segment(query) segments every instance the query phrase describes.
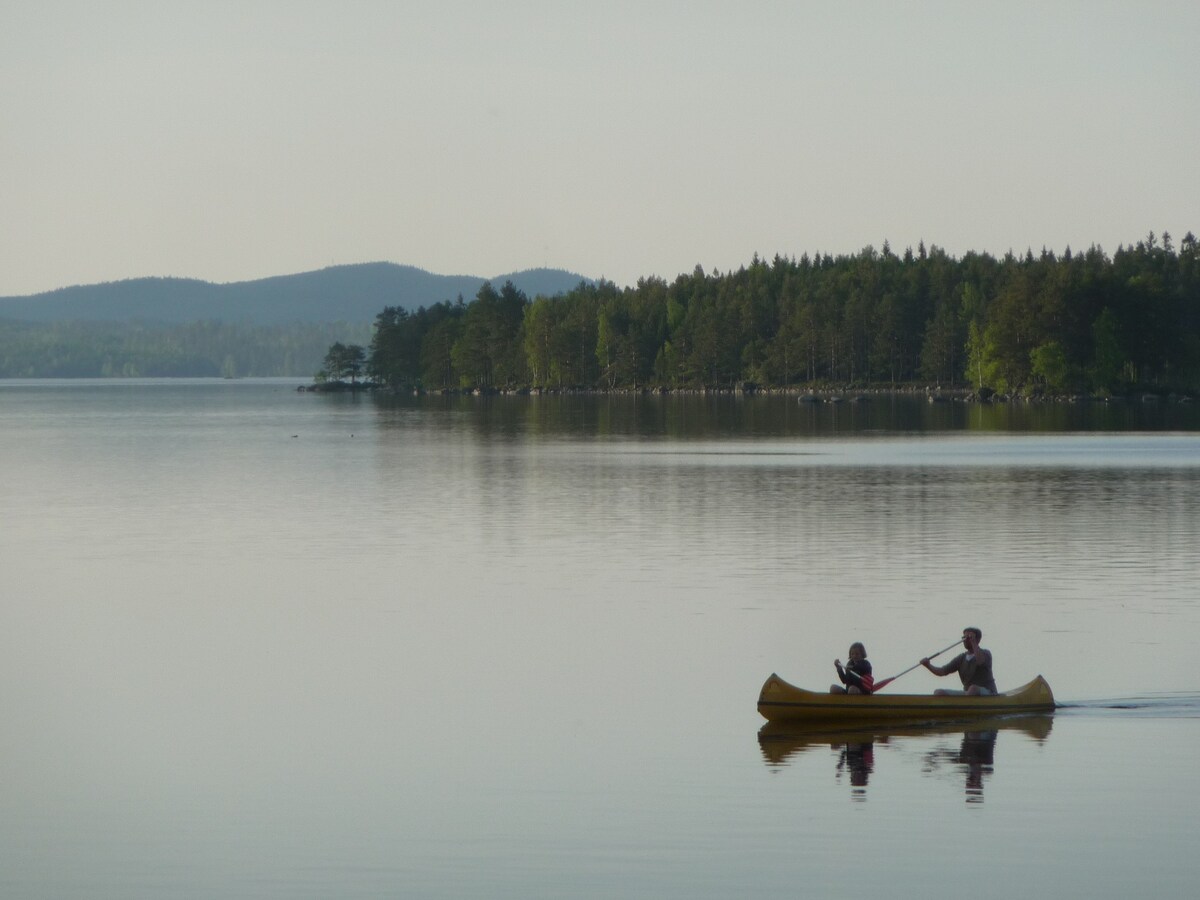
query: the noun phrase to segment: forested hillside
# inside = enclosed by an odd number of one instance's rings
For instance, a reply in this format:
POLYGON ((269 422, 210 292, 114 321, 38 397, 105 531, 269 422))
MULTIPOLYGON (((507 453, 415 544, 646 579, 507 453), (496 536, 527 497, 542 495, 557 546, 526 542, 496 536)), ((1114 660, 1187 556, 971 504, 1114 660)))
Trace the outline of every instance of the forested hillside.
MULTIPOLYGON (((460 296, 473 296, 487 279, 481 277, 436 275, 414 267, 382 262, 329 267, 318 271, 224 284, 177 278, 146 278, 71 287, 24 297, 0 297, 0 319, 34 322, 98 321, 136 321, 145 323, 184 324, 200 321, 273 325, 344 322, 368 324, 384 305, 399 305, 411 309, 460 296)), ((496 283, 511 281, 530 295, 559 293, 572 289, 584 278, 558 269, 534 269, 494 277, 496 283)))
POLYGON ((892 386, 916 382, 1010 393, 1120 392, 1134 386, 1195 389, 1200 383, 1200 248, 1190 231, 1176 248, 1170 235, 1154 235, 1109 257, 1096 246, 1083 253, 991 256, 972 252, 957 260, 936 247, 898 254, 869 247, 855 255, 757 259, 735 272, 706 274, 700 268, 671 282, 651 277, 626 290, 609 283, 585 284, 559 297, 530 299, 511 283, 498 291, 486 284, 470 303, 440 303, 414 312, 389 306, 378 315, 368 365, 369 375, 392 386, 429 389, 601 388, 729 388, 750 383, 765 387, 832 385, 892 386))
POLYGON ((55 378, 101 377, 193 377, 294 376, 309 379, 319 368, 330 341, 368 341, 372 330, 367 325, 320 324, 257 326, 204 322, 173 326, 126 323, 0 323, 0 377, 55 378))
MULTIPOLYGON (((382 306, 394 304, 412 309, 477 292, 485 279, 471 276, 439 276, 411 267, 382 263, 335 267, 314 272, 225 285, 175 278, 150 278, 70 288, 26 297, 0 298, 0 377, 47 377, 294 376, 312 378, 331 342, 365 343, 370 340, 372 320, 382 306)), ((537 269, 501 276, 534 295, 559 293, 579 285, 585 279, 559 269, 537 269)))

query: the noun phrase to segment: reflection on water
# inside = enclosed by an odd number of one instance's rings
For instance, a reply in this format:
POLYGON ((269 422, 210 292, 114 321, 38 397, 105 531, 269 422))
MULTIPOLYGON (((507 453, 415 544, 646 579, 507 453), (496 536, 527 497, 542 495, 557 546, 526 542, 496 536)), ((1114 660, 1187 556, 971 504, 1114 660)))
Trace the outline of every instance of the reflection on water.
POLYGON ((856 741, 845 745, 841 752, 841 756, 838 763, 838 779, 846 771, 849 775, 849 781, 856 799, 860 799, 864 796, 869 777, 874 768, 874 741, 856 741))
MULTIPOLYGON (((300 394, 286 384, 217 383, 0 384, 0 784, 0 896, 7 900, 189 900, 212 897, 364 897, 698 900, 739 896, 912 897, 947 879, 946 849, 973 830, 954 860, 988 899, 1010 897, 1012 859, 1043 896, 1131 897, 1153 871, 1157 897, 1194 897, 1194 798, 1200 795, 1200 702, 1145 691, 1198 689, 1188 648, 1200 640, 1195 548, 1200 546, 1200 410, 1175 405, 971 407, 900 398, 806 408, 785 397, 375 398, 300 394), (1006 688, 1044 672, 1067 707, 1049 719, 858 732, 762 732, 758 752, 748 744, 762 672, 778 670, 795 683, 827 683, 829 662, 852 638, 865 641, 879 672, 902 670, 970 624, 982 627, 1006 688), (828 823, 869 813, 870 854, 828 823)), ((905 677, 912 691, 933 690, 937 680, 917 671, 905 677)))
POLYGON ((997 740, 1001 732, 1008 732, 1021 739, 1043 744, 1048 740, 1053 723, 1053 714, 1039 714, 920 726, 872 726, 848 728, 844 726, 805 726, 783 722, 769 722, 759 730, 758 739, 765 763, 776 772, 791 765, 798 755, 829 749, 835 755, 834 776, 836 782, 848 781, 852 800, 865 800, 871 776, 887 778, 887 766, 880 768, 877 761, 887 751, 901 763, 918 765, 923 774, 939 778, 950 776, 962 778, 967 803, 983 802, 985 779, 994 771, 997 740), (909 760, 905 751, 912 747, 921 748, 916 760, 909 760), (948 743, 945 739, 960 736, 961 741, 948 743))
POLYGON ((956 753, 952 751, 939 748, 929 751, 926 757, 929 772, 933 772, 941 766, 961 767, 965 774, 965 787, 967 802, 982 802, 984 775, 992 773, 994 765, 994 753, 998 732, 994 730, 974 730, 964 732, 961 745, 956 753))
MULTIPOLYGON (((822 437, 877 433, 980 432, 988 433, 1143 432, 1183 431, 1200 429, 1200 409, 1195 403, 1037 403, 981 404, 959 402, 930 404, 922 394, 871 395, 865 402, 846 404, 801 404, 791 395, 674 394, 608 395, 375 397, 373 402, 382 422, 396 424, 398 414, 418 412, 449 413, 446 424, 469 417, 471 428, 489 439, 527 435, 583 435, 594 438, 661 436, 678 439, 762 438, 795 436, 822 437)), ((313 400, 340 405, 357 401, 345 395, 327 395, 313 400)))
POLYGON ((1200 718, 1200 694, 1188 692, 1163 692, 1129 697, 1059 703, 1059 708, 1070 715, 1110 715, 1113 710, 1120 710, 1122 715, 1152 718, 1200 718))

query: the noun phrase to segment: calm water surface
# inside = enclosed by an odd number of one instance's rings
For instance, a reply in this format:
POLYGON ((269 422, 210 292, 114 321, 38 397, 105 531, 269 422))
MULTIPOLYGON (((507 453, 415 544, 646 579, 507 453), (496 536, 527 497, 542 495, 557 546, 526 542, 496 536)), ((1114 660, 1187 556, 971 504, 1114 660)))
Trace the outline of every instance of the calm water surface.
MULTIPOLYGON (((1190 649, 1200 643, 1200 416, 1187 404, 983 407, 875 397, 867 404, 806 406, 785 398, 533 398, 386 400, 297 394, 294 382, 0 382, 0 781, 0 896, 7 898, 710 898, 739 896, 1056 897, 1194 897, 1200 684, 1190 649), (767 674, 824 689, 851 640, 864 641, 878 674, 892 675, 952 641, 966 624, 982 627, 1002 688, 1044 673, 1064 706, 1053 716, 957 728, 802 734, 764 728, 753 704, 767 674)), ((895 688, 922 693, 945 683, 916 670, 895 688)))

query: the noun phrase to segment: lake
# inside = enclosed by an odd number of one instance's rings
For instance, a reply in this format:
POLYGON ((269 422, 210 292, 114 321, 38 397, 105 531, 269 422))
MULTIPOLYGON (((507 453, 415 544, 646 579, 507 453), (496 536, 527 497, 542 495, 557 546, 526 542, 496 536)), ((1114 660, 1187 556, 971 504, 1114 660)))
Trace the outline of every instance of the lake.
MULTIPOLYGON (((297 393, 295 381, 136 381, 0 381, 0 781, 0 896, 7 898, 627 898, 1027 896, 1194 897, 1200 686, 1190 652, 1200 641, 1200 418, 1193 403, 982 406, 879 394, 865 403, 805 404, 787 396, 455 397, 395 398, 297 393), (972 726, 803 734, 765 727, 754 703, 767 675, 826 690, 851 641, 864 641, 878 676, 894 675, 954 640, 968 624, 982 628, 1002 690, 1044 674, 1062 706, 1054 715, 972 726)), ((917 669, 887 690, 919 693, 954 684, 917 669)))

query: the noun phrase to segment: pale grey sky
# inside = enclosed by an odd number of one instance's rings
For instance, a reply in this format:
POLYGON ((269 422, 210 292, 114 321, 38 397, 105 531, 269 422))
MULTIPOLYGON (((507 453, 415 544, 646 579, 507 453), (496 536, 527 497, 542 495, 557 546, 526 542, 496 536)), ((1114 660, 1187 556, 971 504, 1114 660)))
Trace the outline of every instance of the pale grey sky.
POLYGON ((937 244, 954 254, 1117 246, 1156 232, 1200 232, 1200 3, 1192 2, 673 2, 384 2, 380 0, 0 1, 0 296, 148 275, 235 281, 383 259, 446 274, 490 275, 550 265, 630 285, 643 276, 739 267, 758 254, 855 253, 865 246, 937 244))

